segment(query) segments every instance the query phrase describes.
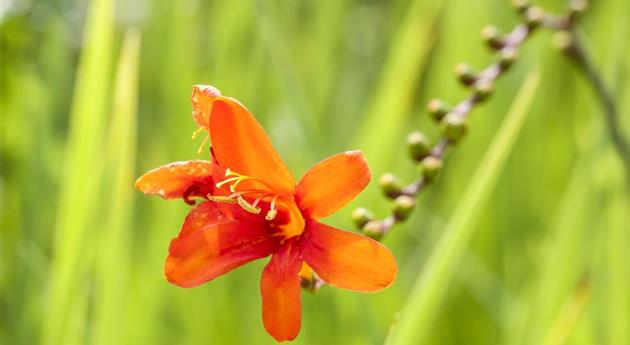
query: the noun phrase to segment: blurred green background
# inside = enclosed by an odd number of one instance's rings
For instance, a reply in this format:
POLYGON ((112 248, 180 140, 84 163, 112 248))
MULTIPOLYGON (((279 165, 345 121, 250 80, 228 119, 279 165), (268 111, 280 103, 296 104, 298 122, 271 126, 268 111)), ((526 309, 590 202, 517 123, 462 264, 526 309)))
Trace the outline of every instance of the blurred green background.
MULTIPOLYGON (((452 77, 452 65, 463 60, 481 68, 495 59, 479 40, 479 30, 490 22, 508 31, 519 21, 508 1, 480 0, 361 0, 209 1, 141 0, 131 1, 3 0, 1 4, 2 210, 0 335, 2 344, 273 344, 262 325, 258 283, 264 259, 195 289, 182 289, 166 283, 161 272, 170 239, 176 236, 188 208, 183 202, 144 197, 132 187, 134 179, 146 170, 172 161, 205 158, 195 153, 201 141, 189 139, 196 127, 191 117, 190 93, 193 83, 211 84, 242 101, 258 118, 296 177, 325 156, 349 149, 364 149, 375 177, 391 170, 408 182, 418 173, 405 154, 405 134, 417 128, 438 139, 439 132, 424 111, 424 104, 434 96, 455 103, 468 94, 452 77)), ((422 196, 410 221, 394 229, 384 242, 395 252, 400 272, 396 284, 379 294, 362 294, 326 287, 315 294, 303 293, 303 326, 296 344, 382 344, 394 324, 405 328, 405 336, 393 337, 395 344, 630 344, 629 200, 622 167, 609 141, 599 106, 584 78, 552 46, 550 32, 538 32, 523 48, 515 68, 499 81, 492 99, 472 112, 469 135, 449 154, 443 174, 422 196), (521 117, 502 128, 503 118, 521 117)), ((630 131, 630 85, 629 2, 625 0, 594 1, 579 26, 597 66, 617 99, 626 136, 630 131)), ((331 225, 354 230, 349 218, 353 206, 365 205, 384 217, 391 206, 380 194, 375 180, 359 200, 326 221, 331 225)), ((564 0, 537 1, 547 9, 562 11, 564 0)))

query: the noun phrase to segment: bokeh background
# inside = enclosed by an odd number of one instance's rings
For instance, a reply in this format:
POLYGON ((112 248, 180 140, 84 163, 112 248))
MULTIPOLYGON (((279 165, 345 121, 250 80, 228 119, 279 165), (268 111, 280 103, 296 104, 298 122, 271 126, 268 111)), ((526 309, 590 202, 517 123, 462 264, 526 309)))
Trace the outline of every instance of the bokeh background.
MULTIPOLYGON (((298 177, 320 159, 343 150, 364 149, 375 177, 389 171, 410 182, 418 172, 406 155, 405 134, 419 128, 435 139, 440 133, 423 108, 435 96, 454 103, 468 94, 452 77, 452 65, 463 60, 481 68, 496 59, 480 41, 479 31, 490 22, 507 31, 519 22, 508 1, 482 0, 290 0, 280 1, 76 0, 1 0, 2 211, 0 336, 3 344, 274 344, 262 326, 258 283, 264 259, 194 289, 183 289, 167 284, 161 272, 170 239, 176 236, 188 208, 183 202, 146 197, 132 188, 134 179, 148 169, 173 161, 204 158, 196 153, 200 140, 189 140, 196 127, 191 117, 191 85, 211 84, 242 101, 263 124, 283 158, 298 177)), ((514 68, 498 82, 492 99, 472 112, 469 134, 449 155, 439 180, 421 196, 410 221, 397 227, 384 241, 395 253, 400 271, 396 284, 379 294, 362 294, 326 287, 315 294, 303 293, 303 327, 296 344, 382 344, 393 326, 406 319, 411 335, 396 344, 630 344, 630 286, 629 255, 630 205, 622 166, 611 146, 600 107, 581 74, 552 45, 551 33, 540 31, 526 43, 514 68), (454 230, 469 234, 457 238, 456 251, 435 253, 446 231, 454 230), (523 123, 504 133, 508 141, 494 139, 504 118, 522 111, 523 123), (433 256, 448 261, 438 275, 425 269, 433 256), (513 105, 525 80, 533 80, 526 89, 532 96, 513 105), (506 159, 488 166, 483 159, 489 149, 506 159), (420 276, 430 287, 412 288, 420 276), (472 176, 487 177, 481 185, 472 176)), ((630 131, 629 1, 623 0, 593 1, 579 28, 619 107, 626 136, 630 131)), ((379 217, 387 214, 391 205, 380 193, 375 179, 359 200, 326 221, 340 228, 355 229, 349 217, 354 206, 369 206, 379 217)), ((537 1, 548 10, 563 11, 564 0, 537 1)))

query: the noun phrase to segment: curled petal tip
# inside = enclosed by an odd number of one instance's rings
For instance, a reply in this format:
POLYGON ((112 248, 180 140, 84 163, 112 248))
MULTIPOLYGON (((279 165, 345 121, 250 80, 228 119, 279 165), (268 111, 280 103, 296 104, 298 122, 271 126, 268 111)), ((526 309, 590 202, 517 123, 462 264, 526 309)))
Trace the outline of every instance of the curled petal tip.
POLYGON ((199 94, 200 93, 207 96, 214 98, 221 96, 221 92, 216 87, 209 85, 198 84, 193 86, 193 97, 199 94))

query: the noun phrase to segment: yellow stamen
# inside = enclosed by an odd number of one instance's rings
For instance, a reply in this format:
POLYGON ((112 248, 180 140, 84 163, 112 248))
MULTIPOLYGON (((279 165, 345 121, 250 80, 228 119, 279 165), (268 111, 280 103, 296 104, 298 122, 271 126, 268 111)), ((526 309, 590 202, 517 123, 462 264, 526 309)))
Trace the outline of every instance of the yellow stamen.
POLYGON ((266 193, 262 190, 249 190, 238 192, 236 190, 237 186, 243 181, 247 180, 251 180, 259 182, 267 187, 265 183, 257 179, 246 175, 240 174, 228 168, 225 171, 226 179, 215 184, 216 188, 221 188, 226 185, 229 185, 229 189, 232 193, 231 195, 226 197, 220 196, 214 196, 208 195, 208 198, 213 201, 222 202, 230 202, 232 203, 236 201, 239 205, 241 207, 249 213, 259 214, 262 208, 258 207, 259 203, 267 197, 273 197, 270 203, 270 207, 265 216, 265 219, 269 221, 275 219, 278 214, 276 203, 279 196, 266 193), (260 194, 251 204, 241 196, 247 194, 260 194))
MULTIPOLYGON (((234 181, 237 181, 241 179, 240 177, 232 177, 234 178, 229 178, 218 183, 215 184, 216 188, 220 188, 224 185, 230 183, 234 181)), ((233 190, 232 192, 234 192, 233 190)))
POLYGON ((197 154, 201 154, 205 145, 209 139, 209 135, 206 135, 206 136, 200 145, 197 151, 199 153, 197 154))
POLYGON ((252 206, 256 207, 261 200, 267 196, 269 196, 269 194, 262 194, 262 195, 255 199, 253 203, 252 202, 252 206))
POLYGON ((203 127, 199 127, 198 129, 194 131, 191 137, 192 140, 196 139, 196 138, 204 129, 203 127))

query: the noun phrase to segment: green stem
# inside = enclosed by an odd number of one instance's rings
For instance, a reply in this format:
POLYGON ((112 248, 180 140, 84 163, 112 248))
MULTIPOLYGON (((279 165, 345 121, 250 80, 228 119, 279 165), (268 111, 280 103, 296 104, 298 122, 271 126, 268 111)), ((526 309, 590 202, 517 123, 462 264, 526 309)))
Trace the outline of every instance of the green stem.
POLYGON ((588 54, 578 38, 576 33, 572 33, 572 40, 567 55, 576 63, 580 70, 588 80, 604 110, 608 131, 615 148, 625 167, 627 180, 630 182, 630 145, 623 135, 619 118, 618 110, 613 95, 609 92, 604 83, 602 78, 595 68, 588 54))

